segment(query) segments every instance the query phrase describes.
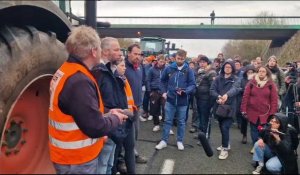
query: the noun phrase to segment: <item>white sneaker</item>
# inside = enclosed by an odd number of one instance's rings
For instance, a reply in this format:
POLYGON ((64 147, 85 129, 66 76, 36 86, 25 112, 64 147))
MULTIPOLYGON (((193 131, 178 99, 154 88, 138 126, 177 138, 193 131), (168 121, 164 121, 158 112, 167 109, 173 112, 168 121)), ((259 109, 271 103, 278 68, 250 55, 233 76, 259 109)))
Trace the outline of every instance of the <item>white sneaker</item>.
MULTIPOLYGON (((219 152, 220 151, 223 149, 222 145, 216 148, 219 152)), ((229 144, 227 149, 225 150, 230 150, 231 148, 230 144, 229 144)))
POLYGON ((228 150, 222 149, 220 153, 218 158, 221 160, 223 160, 227 159, 228 155, 228 150))
POLYGON ((153 128, 153 132, 156 132, 160 130, 160 126, 159 125, 155 125, 153 128))
POLYGON ((178 150, 183 151, 184 150, 184 146, 182 142, 177 142, 177 144, 178 150))
POLYGON ((149 121, 153 119, 153 116, 151 115, 150 114, 147 120, 149 121))
POLYGON ((169 133, 170 135, 174 135, 174 133, 171 129, 169 133))
POLYGON ((162 120, 162 116, 159 116, 159 120, 161 121, 162 120))
POLYGON ((139 116, 140 121, 144 122, 148 120, 144 118, 145 117, 139 116))
POLYGON ((254 145, 250 151, 251 154, 254 154, 254 145))
POLYGON ((252 174, 261 174, 261 172, 263 167, 264 166, 258 165, 254 171, 253 170, 252 174))
POLYGON ((161 140, 159 144, 155 146, 155 149, 160 150, 166 147, 167 147, 167 143, 165 141, 161 140))

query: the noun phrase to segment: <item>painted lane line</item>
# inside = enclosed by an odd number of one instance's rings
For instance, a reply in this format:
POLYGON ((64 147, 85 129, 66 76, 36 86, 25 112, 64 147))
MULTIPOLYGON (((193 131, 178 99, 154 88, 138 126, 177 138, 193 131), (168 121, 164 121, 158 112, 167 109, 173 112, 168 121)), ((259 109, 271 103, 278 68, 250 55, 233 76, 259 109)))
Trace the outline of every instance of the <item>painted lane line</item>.
POLYGON ((166 159, 163 164, 163 166, 161 170, 161 173, 159 174, 172 174, 174 169, 175 161, 172 159, 166 159))

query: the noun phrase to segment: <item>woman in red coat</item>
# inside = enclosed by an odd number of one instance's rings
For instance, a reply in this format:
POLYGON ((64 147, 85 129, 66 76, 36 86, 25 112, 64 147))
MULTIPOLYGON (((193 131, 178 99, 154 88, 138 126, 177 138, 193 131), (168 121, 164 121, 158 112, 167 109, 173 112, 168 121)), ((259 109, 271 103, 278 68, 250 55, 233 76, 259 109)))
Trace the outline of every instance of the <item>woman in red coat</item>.
POLYGON ((247 84, 245 88, 241 105, 241 111, 244 117, 247 118, 250 123, 251 136, 253 145, 258 139, 258 130, 257 128, 259 125, 266 124, 269 116, 276 113, 278 109, 278 95, 277 88, 275 84, 271 78, 271 74, 270 70, 263 66, 258 68, 258 72, 256 76, 251 80, 247 84))

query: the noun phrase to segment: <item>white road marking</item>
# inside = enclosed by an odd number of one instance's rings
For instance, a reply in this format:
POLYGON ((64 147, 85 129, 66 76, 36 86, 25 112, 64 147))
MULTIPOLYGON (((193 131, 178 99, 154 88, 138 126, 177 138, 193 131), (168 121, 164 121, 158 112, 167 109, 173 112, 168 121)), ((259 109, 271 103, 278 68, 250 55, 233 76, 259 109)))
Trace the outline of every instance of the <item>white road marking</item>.
POLYGON ((161 170, 161 173, 159 174, 172 174, 173 172, 174 167, 175 163, 176 162, 172 159, 166 159, 163 164, 163 166, 161 170))

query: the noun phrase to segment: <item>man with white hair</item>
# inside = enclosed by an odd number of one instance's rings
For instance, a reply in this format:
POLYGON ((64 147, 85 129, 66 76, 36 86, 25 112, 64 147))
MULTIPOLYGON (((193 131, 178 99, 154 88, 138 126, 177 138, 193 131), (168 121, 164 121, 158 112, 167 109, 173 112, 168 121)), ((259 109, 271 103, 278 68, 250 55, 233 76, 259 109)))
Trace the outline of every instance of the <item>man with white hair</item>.
POLYGON ((56 72, 53 77, 50 84, 49 128, 49 140, 50 156, 51 160, 54 164, 57 174, 94 174, 97 172, 98 156, 102 150, 105 140, 105 136, 112 130, 116 129, 118 125, 122 123, 127 117, 122 109, 111 109, 105 117, 103 116, 104 108, 96 81, 90 71, 100 60, 101 54, 100 39, 96 31, 90 27, 82 26, 73 28, 66 42, 66 47, 70 57, 63 64, 56 72))

